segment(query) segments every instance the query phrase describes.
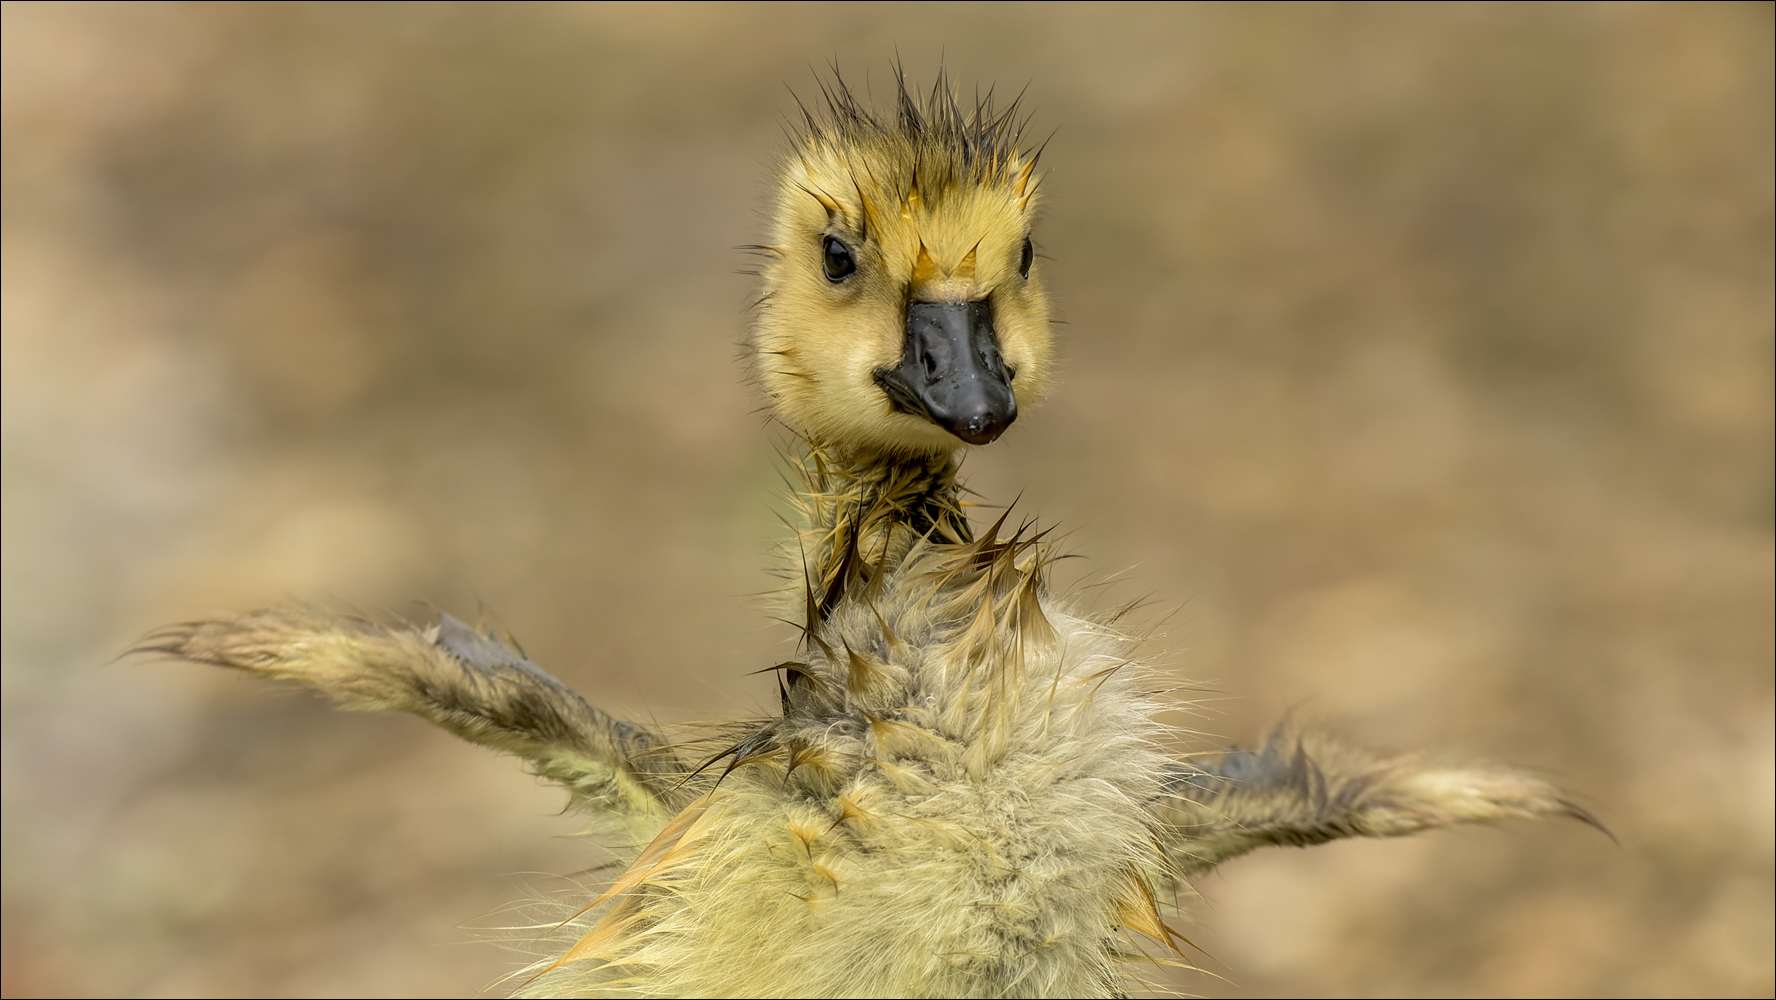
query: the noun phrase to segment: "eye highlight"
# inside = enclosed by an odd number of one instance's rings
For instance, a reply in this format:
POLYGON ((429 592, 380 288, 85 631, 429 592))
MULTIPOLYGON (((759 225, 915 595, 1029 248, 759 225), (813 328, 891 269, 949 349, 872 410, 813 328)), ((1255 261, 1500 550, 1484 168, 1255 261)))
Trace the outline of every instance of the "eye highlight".
POLYGON ((851 252, 843 242, 832 236, 826 236, 823 240, 823 270, 826 277, 830 282, 837 283, 842 281, 856 270, 856 264, 851 252))
POLYGON ((1030 238, 1026 237, 1023 241, 1020 260, 1018 269, 1021 277, 1028 279, 1033 261, 1033 246, 1030 238))

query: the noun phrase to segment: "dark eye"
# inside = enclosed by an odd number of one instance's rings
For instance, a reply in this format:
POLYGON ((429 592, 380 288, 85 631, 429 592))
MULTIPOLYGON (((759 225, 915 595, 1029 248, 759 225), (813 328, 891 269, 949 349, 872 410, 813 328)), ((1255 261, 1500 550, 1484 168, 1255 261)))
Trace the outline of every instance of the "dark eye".
POLYGON ((1019 273, 1023 278, 1028 279, 1033 260, 1033 248, 1031 240, 1027 236, 1023 241, 1019 266, 1019 273))
POLYGON ((836 238, 828 236, 823 239, 823 267, 825 275, 831 282, 837 283, 856 271, 856 265, 848 246, 836 238))

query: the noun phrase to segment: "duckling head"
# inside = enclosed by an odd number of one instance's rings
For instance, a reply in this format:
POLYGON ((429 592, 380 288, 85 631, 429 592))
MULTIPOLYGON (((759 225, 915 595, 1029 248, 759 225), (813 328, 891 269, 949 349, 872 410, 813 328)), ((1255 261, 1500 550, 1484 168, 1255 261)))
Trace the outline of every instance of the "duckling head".
POLYGON ((990 95, 965 111, 942 74, 928 98, 912 94, 899 74, 897 112, 883 116, 861 105, 841 81, 823 89, 824 109, 805 113, 778 171, 760 311, 751 342, 754 374, 780 416, 818 446, 846 451, 925 454, 990 443, 1045 392, 1053 371, 1049 310, 1031 240, 1039 152, 1022 151, 1017 104, 995 112, 990 95))

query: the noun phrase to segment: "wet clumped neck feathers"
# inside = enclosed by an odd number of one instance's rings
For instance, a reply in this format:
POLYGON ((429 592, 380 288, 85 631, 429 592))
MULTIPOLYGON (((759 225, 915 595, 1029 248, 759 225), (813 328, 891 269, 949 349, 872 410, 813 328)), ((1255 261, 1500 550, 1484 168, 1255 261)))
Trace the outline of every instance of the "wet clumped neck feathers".
POLYGON ((811 620, 824 619, 848 591, 880 581, 891 568, 900 566, 917 543, 964 543, 973 541, 973 532, 962 506, 958 463, 953 455, 937 453, 885 456, 878 453, 834 453, 810 444, 803 453, 791 458, 799 487, 790 496, 801 522, 795 526, 800 574, 790 582, 802 585, 811 602, 811 620))

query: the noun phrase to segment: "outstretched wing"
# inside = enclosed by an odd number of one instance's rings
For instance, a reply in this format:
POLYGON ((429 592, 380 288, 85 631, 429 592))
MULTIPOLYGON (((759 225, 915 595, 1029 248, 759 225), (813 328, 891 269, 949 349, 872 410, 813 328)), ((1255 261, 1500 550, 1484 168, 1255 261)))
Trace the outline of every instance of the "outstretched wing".
POLYGON ((1568 816, 1607 831, 1594 817, 1543 781, 1509 769, 1485 766, 1448 767, 1428 764, 1409 756, 1386 756, 1345 746, 1323 736, 1290 734, 1279 729, 1258 751, 1232 749, 1212 760, 1175 763, 1166 778, 1160 810, 1168 829, 1167 849, 1183 875, 1204 871, 1227 859, 1268 845, 1307 846, 1350 837, 1394 837, 1439 827, 1512 818, 1568 816))
POLYGON ((172 625, 147 635, 133 650, 238 669, 269 678, 295 680, 319 690, 347 711, 411 712, 469 741, 511 753, 530 762, 538 774, 566 786, 574 807, 615 813, 627 820, 663 823, 681 804, 675 791, 687 770, 657 734, 604 713, 505 643, 445 614, 433 626, 388 625, 311 606, 291 605, 225 618, 172 625))

